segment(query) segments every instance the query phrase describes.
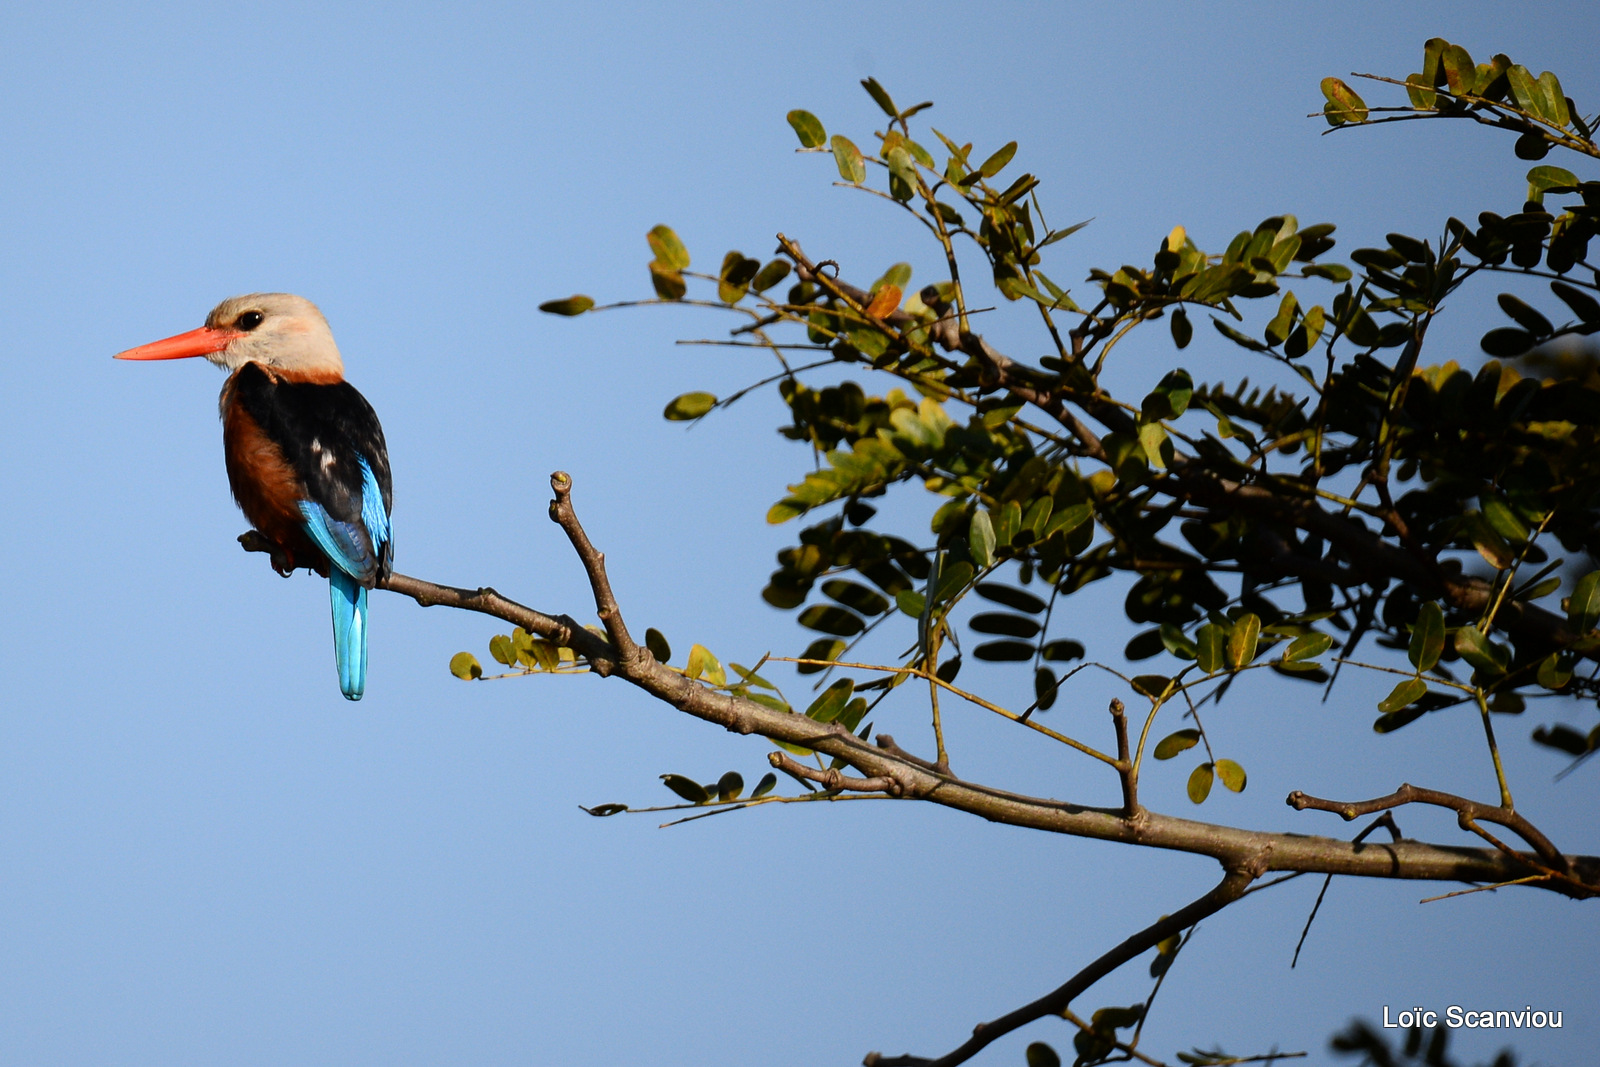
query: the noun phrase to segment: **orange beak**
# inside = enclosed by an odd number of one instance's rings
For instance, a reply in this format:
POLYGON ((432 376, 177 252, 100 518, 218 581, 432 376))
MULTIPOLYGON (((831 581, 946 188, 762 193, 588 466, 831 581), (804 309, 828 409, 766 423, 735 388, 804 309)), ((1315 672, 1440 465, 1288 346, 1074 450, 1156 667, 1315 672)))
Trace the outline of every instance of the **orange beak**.
POLYGON ((133 348, 116 354, 114 358, 132 360, 161 360, 203 356, 222 350, 234 339, 242 335, 242 331, 202 327, 175 336, 133 348))

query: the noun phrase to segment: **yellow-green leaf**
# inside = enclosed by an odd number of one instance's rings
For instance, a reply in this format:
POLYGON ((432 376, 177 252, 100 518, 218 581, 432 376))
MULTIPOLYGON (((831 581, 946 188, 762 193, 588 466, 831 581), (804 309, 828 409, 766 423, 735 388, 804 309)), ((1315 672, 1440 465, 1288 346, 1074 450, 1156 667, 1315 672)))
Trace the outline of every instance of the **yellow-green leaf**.
POLYGON ((1221 627, 1208 622, 1198 630, 1196 636, 1196 661, 1207 674, 1217 673, 1225 664, 1225 653, 1228 643, 1226 631, 1221 627))
POLYGON ((449 668, 453 675, 463 680, 474 680, 482 677, 482 668, 475 656, 468 652, 463 651, 456 654, 450 661, 449 668))
POLYGON ((997 175, 1013 158, 1017 149, 1017 142, 1013 141, 1003 146, 984 161, 977 169, 985 178, 991 178, 997 175))
POLYGON ((664 418, 673 421, 688 421, 701 417, 710 411, 717 404, 717 398, 712 394, 705 392, 689 392, 677 397, 667 405, 664 411, 664 418))
POLYGON ((1227 759, 1218 759, 1215 765, 1215 771, 1218 778, 1226 788, 1235 793, 1241 792, 1246 788, 1247 778, 1244 769, 1237 762, 1227 759))
POLYGON ((1444 647, 1445 635, 1445 622, 1441 607, 1435 602, 1430 601, 1421 606, 1408 649, 1408 656, 1412 664, 1420 672, 1431 670, 1437 663, 1444 647))
POLYGON ((786 119, 794 130, 803 147, 808 148, 821 147, 826 141, 826 134, 822 124, 811 112, 800 109, 788 111, 786 119))
POLYGON ((656 261, 669 270, 680 271, 690 266, 691 260, 686 248, 675 232, 667 225, 658 225, 649 231, 647 239, 656 261))
POLYGON ((662 774, 661 779, 665 785, 681 798, 693 804, 703 804, 710 800, 711 796, 701 784, 686 776, 674 774, 662 774))
POLYGON ((1427 693, 1427 683, 1421 678, 1403 679, 1393 688, 1388 696, 1378 703, 1378 710, 1385 713, 1395 712, 1414 703, 1427 693))
POLYGON ((847 138, 841 135, 834 135, 831 139, 832 150, 840 176, 848 182, 859 184, 865 177, 864 159, 859 149, 847 138))
POLYGON ((1154 749, 1154 758, 1158 760, 1167 760, 1196 745, 1200 737, 1199 731, 1195 729, 1183 729, 1170 734, 1159 742, 1154 749))
POLYGON ((595 303, 592 298, 585 295, 577 294, 568 298, 544 302, 539 305, 539 310, 548 313, 565 316, 574 316, 579 315, 593 308, 595 303))
POLYGON ((1202 804, 1208 796, 1214 780, 1213 767, 1211 763, 1205 763, 1196 767, 1189 777, 1187 784, 1187 795, 1193 804, 1202 804))
POLYGON ((1252 613, 1247 613, 1234 622, 1232 632, 1229 636, 1227 650, 1228 665, 1232 668, 1242 668, 1254 660, 1257 651, 1260 628, 1260 618, 1252 613))
POLYGON ((510 637, 506 635, 496 635, 489 641, 489 649, 492 657, 498 662, 507 666, 515 666, 518 662, 517 651, 510 637))
POLYGON ((1300 636, 1289 643, 1282 657, 1287 662, 1296 662, 1314 659, 1329 649, 1332 644, 1332 637, 1326 633, 1314 632, 1300 636))

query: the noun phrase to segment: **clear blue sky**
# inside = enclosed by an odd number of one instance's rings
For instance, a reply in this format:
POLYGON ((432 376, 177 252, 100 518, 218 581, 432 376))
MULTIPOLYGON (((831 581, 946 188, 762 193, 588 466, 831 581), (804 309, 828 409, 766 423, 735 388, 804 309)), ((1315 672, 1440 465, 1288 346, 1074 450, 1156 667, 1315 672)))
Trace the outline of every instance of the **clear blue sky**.
MULTIPOLYGON (((1134 928, 1198 895, 1215 875, 1209 862, 1023 833, 931 808, 874 803, 753 811, 659 831, 649 816, 591 820, 577 804, 667 801, 658 773, 760 775, 767 749, 685 719, 621 686, 588 678, 463 685, 445 670, 452 652, 485 647, 489 621, 376 594, 368 697, 349 705, 336 689, 322 582, 280 579, 233 543, 245 526, 227 493, 214 402, 222 377, 201 363, 113 364, 112 352, 195 326, 221 297, 254 290, 298 291, 323 306, 355 381, 383 416, 395 467, 398 568, 432 580, 497 588, 549 611, 583 612, 588 590, 545 509, 548 471, 566 468, 632 620, 745 662, 801 645, 803 634, 756 596, 790 531, 761 520, 807 457, 772 433, 781 407, 765 395, 689 432, 658 417, 665 401, 690 387, 726 393, 764 370, 731 353, 673 346, 724 324, 673 308, 565 322, 533 310, 553 295, 644 296, 647 229, 669 221, 706 266, 730 247, 765 256, 780 229, 867 280, 899 258, 933 269, 916 233, 875 202, 831 187, 827 160, 795 154, 784 112, 803 106, 864 144, 881 118, 856 81, 874 74, 903 102, 934 98, 933 123, 989 149, 1015 137, 1055 219, 1097 221, 1054 252, 1058 280, 1144 258, 1177 222, 1210 247, 1280 211, 1340 223, 1343 251, 1397 229, 1432 236, 1447 215, 1516 207, 1520 166, 1487 130, 1399 127, 1320 137, 1318 78, 1358 70, 1405 75, 1432 34, 1558 72, 1586 110, 1598 100, 1593 4, 859 5, 49 5, 32 2, 0 14, 0 499, 0 941, 0 1062, 8 1064, 849 1064, 869 1049, 941 1053, 983 1020, 1045 991, 1134 928)), ((1387 1004, 1563 1008, 1566 1030, 1515 1042, 1546 1064, 1588 1062, 1600 1040, 1594 906, 1513 891, 1418 906, 1430 886, 1336 883, 1297 971, 1286 964, 1316 888, 1307 878, 1207 921, 1169 981, 1147 1034, 1152 1052, 1223 1042, 1230 1050, 1324 1049, 1328 1033, 1387 1004)), ((1404 779, 1489 796, 1475 724, 1436 715, 1387 740, 1369 733, 1374 682, 1356 681, 1327 707, 1270 686, 1240 687, 1226 713, 1252 786, 1204 809, 1219 821, 1332 834, 1343 824, 1283 807, 1288 790, 1377 796, 1404 779)), ((1021 788, 1104 803, 1114 784, 973 717, 951 725, 958 771, 1021 788)), ((1529 720, 1507 728, 1519 804, 1569 849, 1595 852, 1596 766, 1552 785, 1558 761, 1525 743, 1529 720)), ((1026 1040, 1071 1044, 1064 1025, 1038 1024, 979 1062, 1018 1065, 1026 1040)), ((1198 376, 1239 372, 1236 358, 1205 336, 1183 356, 1198 376)), ((1093 684, 1064 698, 1053 717, 1092 724, 1111 692, 1093 684)), ((1138 965, 1079 1002, 1086 1009, 1143 997, 1138 965)), ((911 704, 879 725, 924 747, 922 714, 911 704)), ((1464 311, 1446 338, 1469 361, 1484 323, 1464 311)), ((1149 802, 1187 814, 1178 773, 1149 785, 1149 802)), ((1021 357, 1041 354, 1039 339, 996 321, 993 337, 1021 357)), ((1085 618, 1093 652, 1113 656, 1126 636, 1085 618)), ((1117 373, 1154 377, 1170 351, 1154 345, 1117 373)), ((1449 820, 1407 814, 1408 834, 1453 839, 1449 820)), ((1458 1046, 1486 1059, 1499 1040, 1462 1038, 1458 1046)))

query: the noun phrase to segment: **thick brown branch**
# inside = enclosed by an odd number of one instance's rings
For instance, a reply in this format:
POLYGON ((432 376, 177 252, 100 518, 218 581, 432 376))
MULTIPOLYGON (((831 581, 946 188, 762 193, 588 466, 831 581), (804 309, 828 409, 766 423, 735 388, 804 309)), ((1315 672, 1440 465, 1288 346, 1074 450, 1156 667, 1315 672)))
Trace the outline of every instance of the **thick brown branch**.
POLYGON ((1040 1018, 1061 1014, 1074 999, 1103 977, 1173 935, 1179 933, 1237 900, 1264 870, 1264 865, 1258 862, 1230 869, 1221 882, 1205 895, 1136 933, 1094 961, 1058 988, 1035 1001, 993 1021, 979 1024, 965 1043, 941 1057, 934 1059, 905 1055, 887 1058, 874 1051, 863 1060, 864 1067, 951 1067, 964 1062, 996 1039, 1040 1018))
POLYGON ((1567 860, 1548 838, 1519 813, 1507 808, 1485 804, 1445 792, 1413 786, 1406 782, 1390 795, 1366 801, 1348 802, 1321 799, 1297 790, 1288 795, 1286 802, 1297 810, 1309 809, 1332 812, 1349 821, 1366 814, 1412 803, 1418 803, 1442 807, 1455 811, 1463 822, 1471 820, 1489 822, 1504 826, 1521 836, 1551 868, 1565 872, 1567 860))

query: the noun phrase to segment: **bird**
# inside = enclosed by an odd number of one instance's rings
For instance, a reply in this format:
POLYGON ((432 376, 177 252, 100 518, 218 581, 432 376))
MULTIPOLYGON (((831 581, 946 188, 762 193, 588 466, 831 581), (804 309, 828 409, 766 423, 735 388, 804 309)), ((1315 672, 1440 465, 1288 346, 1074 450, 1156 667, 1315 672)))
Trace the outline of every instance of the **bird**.
POLYGON ((329 578, 336 663, 341 693, 350 700, 360 700, 365 690, 368 655, 368 591, 392 575, 391 472, 383 431, 373 407, 344 377, 343 362, 324 315, 309 299, 285 293, 255 293, 225 299, 210 312, 203 327, 117 353, 117 360, 162 360, 202 356, 229 373, 219 398, 226 468, 232 493, 244 515, 271 546, 272 565, 284 576, 303 566, 329 578))

